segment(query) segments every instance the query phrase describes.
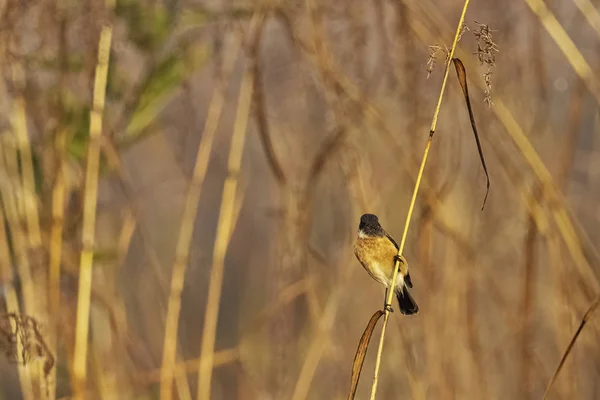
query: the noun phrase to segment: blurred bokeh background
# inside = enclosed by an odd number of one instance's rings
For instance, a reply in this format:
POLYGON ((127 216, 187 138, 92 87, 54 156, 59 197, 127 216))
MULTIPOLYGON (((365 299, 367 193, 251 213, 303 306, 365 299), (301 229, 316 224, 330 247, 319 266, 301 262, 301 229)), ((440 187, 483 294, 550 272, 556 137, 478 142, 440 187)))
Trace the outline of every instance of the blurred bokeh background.
MULTIPOLYGON (((463 4, 459 1, 403 0, 212 1, 190 0, 62 0, 1 0, 0 5, 0 288, 3 312, 34 318, 26 321, 6 317, 0 326, 0 399, 77 398, 102 399, 346 399, 355 349, 371 314, 383 305, 383 288, 370 278, 355 259, 352 247, 361 213, 377 213, 384 228, 400 241, 414 184, 443 78, 446 45, 450 47, 463 4), (436 62, 427 61, 437 47, 436 62)), ((455 55, 464 62, 475 116, 492 184, 486 208, 481 211, 486 184, 460 86, 452 67, 437 129, 405 248, 420 312, 417 316, 390 315, 377 399, 539 399, 582 317, 597 294, 600 175, 600 75, 600 4, 587 0, 472 1, 467 13, 467 25, 455 55), (497 50, 495 63, 479 63, 482 24, 489 26, 497 50), (491 85, 491 108, 486 103, 486 75, 491 85)), ((571 352, 548 398, 600 399, 599 325, 592 316, 571 352)), ((379 331, 377 327, 366 360, 356 398, 369 396, 379 331)))

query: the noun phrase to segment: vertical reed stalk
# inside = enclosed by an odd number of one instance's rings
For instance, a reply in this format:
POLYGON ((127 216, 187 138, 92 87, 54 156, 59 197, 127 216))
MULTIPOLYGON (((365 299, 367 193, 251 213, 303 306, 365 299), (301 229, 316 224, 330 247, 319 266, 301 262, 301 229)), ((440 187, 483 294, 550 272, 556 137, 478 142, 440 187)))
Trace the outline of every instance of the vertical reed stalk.
MULTIPOLYGON (((34 266, 42 244, 40 229, 36 189, 31 147, 27 125, 27 118, 25 108, 25 99, 20 91, 13 100, 13 105, 11 115, 11 124, 15 139, 20 162, 20 173, 21 195, 20 199, 22 209, 25 215, 27 228, 26 232, 27 242, 23 241, 20 246, 21 257, 18 263, 23 284, 28 290, 24 291, 25 298, 26 312, 40 321, 47 322, 46 313, 43 306, 39 301, 40 297, 45 298, 46 282, 36 279, 36 275, 32 274, 32 263, 34 266)), ((43 385, 48 389, 46 380, 42 378, 40 363, 35 362, 30 365, 30 374, 34 389, 39 393, 33 392, 33 396, 45 396, 49 390, 43 390, 43 385)), ((25 77, 23 67, 19 62, 12 65, 12 77, 15 84, 20 90, 24 89, 25 77)))
POLYGON ((237 57, 239 44, 235 44, 232 57, 225 66, 225 74, 223 80, 217 83, 211 99, 204 128, 198 148, 192 179, 185 202, 176 249, 175 261, 173 266, 167 312, 161 371, 161 400, 170 400, 172 396, 172 390, 177 348, 177 340, 179 317, 181 306, 181 295, 183 288, 186 270, 200 195, 206 174, 214 140, 225 101, 225 94, 237 57))
MULTIPOLYGON (((468 5, 470 0, 465 0, 463 8, 456 31, 454 40, 447 58, 443 80, 436 108, 433 117, 428 140, 425 149, 412 196, 398 253, 401 256, 405 245, 415 203, 429 152, 436 128, 443 97, 448 78, 450 67, 454 53, 462 28, 468 5)), ((376 396, 380 366, 386 329, 390 313, 386 309, 378 348, 370 399, 375 400, 376 396)), ((391 289, 395 287, 399 266, 399 262, 396 262, 392 279, 391 289)), ((394 292, 394 290, 388 290, 388 295, 386 300, 386 304, 391 304, 394 292)))
MULTIPOLYGON (((208 296, 206 307, 199 365, 197 400, 210 400, 214 350, 218 316, 221 297, 224 263, 225 257, 232 233, 236 194, 251 104, 253 88, 253 71, 248 62, 246 67, 240 89, 237 107, 235 124, 230 146, 228 162, 228 174, 224 184, 216 235, 215 239, 211 272, 209 283, 208 296)), ((254 33, 256 27, 265 16, 254 14, 249 28, 250 36, 254 33)))
MULTIPOLYGON (((38 249, 41 245, 41 238, 38 217, 31 151, 26 121, 25 104, 23 96, 20 92, 13 101, 11 116, 11 124, 15 146, 7 146, 5 155, 6 159, 7 171, 11 171, 12 180, 15 196, 7 193, 7 197, 12 197, 15 202, 14 207, 14 214, 9 214, 9 223, 15 245, 15 253, 17 257, 17 266, 22 285, 23 302, 26 313, 38 317, 36 302, 35 286, 31 272, 30 249, 38 249), (24 232, 21 225, 21 219, 24 215, 26 219, 28 229, 24 232), (21 175, 20 173, 18 155, 21 159, 21 175)), ((14 64, 12 68, 12 77, 15 85, 22 91, 24 79, 24 73, 20 64, 14 64)))
MULTIPOLYGON (((10 182, 6 185, 1 186, 4 208, 8 222, 9 231, 12 240, 15 259, 16 269, 21 282, 21 288, 25 312, 29 313, 34 311, 35 292, 33 284, 33 280, 30 268, 29 259, 27 255, 27 242, 26 233, 22 228, 19 211, 19 205, 24 203, 18 203, 19 196, 25 196, 24 191, 18 176, 18 166, 17 153, 15 148, 5 142, 3 145, 5 151, 4 155, 6 168, 9 176, 10 182)), ((18 311, 18 301, 15 296, 14 304, 18 311)), ((27 375, 34 375, 30 369, 27 375)))
MULTIPOLYGON (((100 143, 102 131, 102 119, 104 110, 109 60, 112 37, 112 26, 108 24, 102 27, 98 47, 98 58, 96 67, 93 94, 93 105, 90 115, 90 134, 87 158, 84 201, 82 236, 82 251, 80 261, 79 281, 76 322, 75 345, 73 361, 74 393, 75 399, 85 399, 85 391, 87 371, 88 337, 90 309, 90 302, 96 221, 96 213, 100 150, 100 143)), ((106 0, 106 7, 110 11, 114 8, 116 0, 106 0)))
MULTIPOLYGON (((50 348, 57 358, 57 341, 59 325, 60 293, 60 270, 62 251, 62 238, 64 226, 65 186, 65 174, 66 162, 64 156, 64 152, 66 133, 64 130, 57 133, 55 148, 58 154, 59 164, 52 194, 52 223, 50 237, 49 272, 48 286, 49 298, 49 313, 52 326, 50 330, 51 334, 49 342, 50 348)), ((51 371, 51 383, 55 386, 56 378, 56 367, 51 371)), ((55 397, 55 387, 50 387, 50 393, 53 398, 55 397)))
MULTIPOLYGON (((20 311, 18 299, 13 282, 12 266, 8 244, 8 240, 6 236, 4 214, 0 211, 0 272, 2 279, 5 295, 6 308, 8 313, 14 313, 18 315, 20 311)), ((17 365, 18 372, 21 389, 24 400, 33 400, 33 392, 31 378, 25 365, 17 365)), ((10 212, 6 203, 6 192, 2 191, 2 197, 5 212, 10 212)), ((17 344, 17 350, 20 354, 23 350, 20 340, 17 344)), ((0 153, 0 161, 2 156, 0 153)))
MULTIPOLYGON (((23 208, 26 214, 28 233, 29 245, 31 249, 37 249, 42 245, 40 230, 36 196, 35 184, 33 166, 30 142, 27 127, 25 108, 25 102, 22 95, 18 94, 14 101, 11 119, 11 124, 15 135, 17 146, 21 159, 23 198, 22 196, 23 208)), ((24 80, 24 73, 20 64, 13 66, 13 80, 20 85, 24 80)))

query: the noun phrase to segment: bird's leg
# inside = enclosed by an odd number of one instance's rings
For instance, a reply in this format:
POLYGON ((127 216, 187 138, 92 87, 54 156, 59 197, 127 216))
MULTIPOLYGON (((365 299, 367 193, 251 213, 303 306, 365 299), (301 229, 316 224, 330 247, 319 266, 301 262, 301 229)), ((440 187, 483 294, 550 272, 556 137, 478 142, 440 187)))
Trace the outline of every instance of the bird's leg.
POLYGON ((407 262, 405 258, 401 255, 397 254, 394 257, 394 261, 397 262, 404 263, 402 264, 407 264, 407 262))
POLYGON ((384 300, 384 310, 390 312, 390 313, 394 312, 392 308, 391 304, 387 304, 388 292, 388 288, 386 288, 384 300))

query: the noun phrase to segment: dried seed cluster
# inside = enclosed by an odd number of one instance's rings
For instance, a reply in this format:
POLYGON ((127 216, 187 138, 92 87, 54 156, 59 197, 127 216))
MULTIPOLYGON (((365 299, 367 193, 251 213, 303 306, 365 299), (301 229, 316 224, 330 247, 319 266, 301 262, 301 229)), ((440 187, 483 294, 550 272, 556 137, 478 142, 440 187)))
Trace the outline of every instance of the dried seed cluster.
POLYGON ((495 55, 499 50, 497 45, 493 42, 492 35, 492 31, 488 25, 474 21, 478 28, 472 31, 477 41, 477 51, 475 54, 477 55, 481 65, 486 64, 487 66, 487 71, 482 74, 483 75, 486 88, 484 92, 485 96, 484 100, 490 107, 493 103, 491 99, 492 88, 491 79, 492 69, 495 65, 495 55))
MULTIPOLYGON (((492 69, 495 65, 495 53, 499 52, 499 48, 492 38, 492 34, 493 30, 487 25, 474 21, 476 28, 470 29, 467 24, 463 22, 458 40, 460 41, 467 31, 472 32, 477 42, 477 51, 474 53, 478 58, 481 64, 487 66, 487 70, 482 74, 484 79, 485 86, 484 95, 484 101, 489 106, 494 105, 491 98, 492 90, 492 69)), ((437 58, 441 52, 446 54, 446 61, 449 54, 448 47, 441 47, 438 43, 428 48, 429 54, 429 58, 427 62, 427 79, 431 74, 436 66, 437 58)))

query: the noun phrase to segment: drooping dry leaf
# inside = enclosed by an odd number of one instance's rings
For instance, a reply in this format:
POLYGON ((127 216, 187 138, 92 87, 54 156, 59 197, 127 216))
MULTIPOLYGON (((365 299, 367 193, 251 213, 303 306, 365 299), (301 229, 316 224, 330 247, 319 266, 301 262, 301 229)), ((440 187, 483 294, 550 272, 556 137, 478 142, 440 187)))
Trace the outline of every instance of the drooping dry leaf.
POLYGON ((369 343, 374 329, 378 321, 384 312, 378 309, 371 318, 360 340, 355 356, 352 368, 351 388, 348 395, 348 400, 353 400, 357 389, 361 371, 368 348, 369 343))
POLYGON ((453 60, 456 70, 459 82, 461 86, 468 110, 471 124, 475 138, 480 158, 486 177, 487 181, 486 194, 483 201, 482 210, 485 206, 486 201, 489 193, 490 185, 490 181, 479 137, 477 130, 470 100, 468 90, 466 75, 466 71, 464 66, 461 60, 457 58, 453 58, 453 60))

